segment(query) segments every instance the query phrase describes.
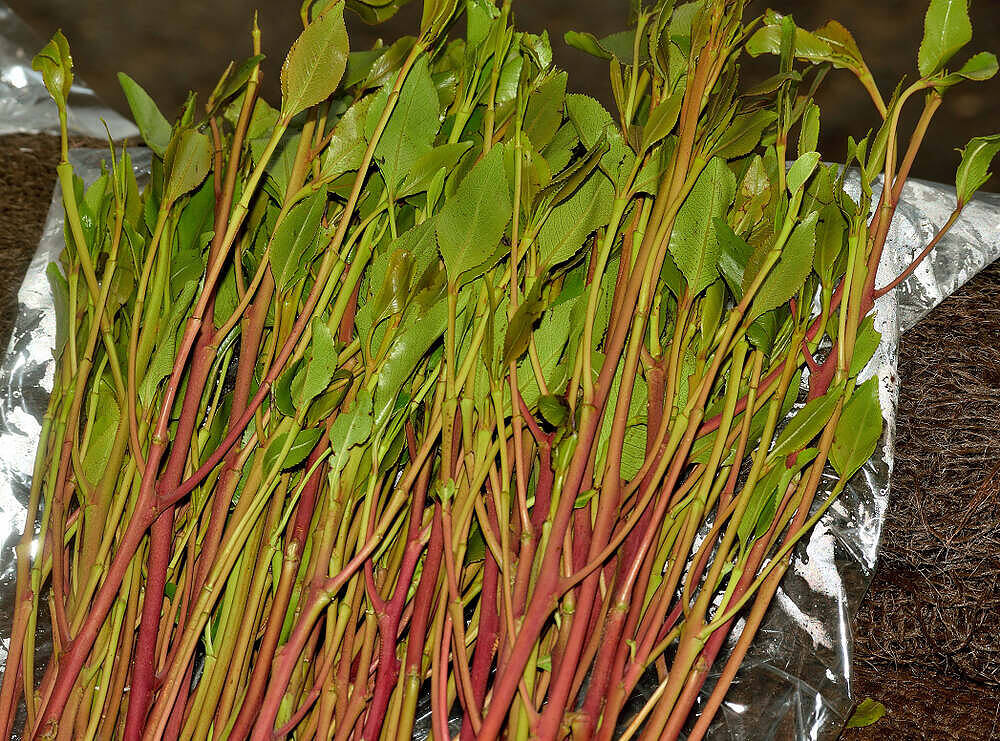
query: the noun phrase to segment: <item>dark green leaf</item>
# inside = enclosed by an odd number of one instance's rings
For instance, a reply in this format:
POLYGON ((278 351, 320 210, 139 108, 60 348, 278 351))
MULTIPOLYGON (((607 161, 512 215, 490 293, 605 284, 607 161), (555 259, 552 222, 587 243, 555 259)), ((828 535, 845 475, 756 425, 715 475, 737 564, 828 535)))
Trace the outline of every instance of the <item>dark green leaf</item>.
POLYGON ((724 219, 716 217, 714 221, 720 247, 718 262, 718 268, 733 294, 738 300, 742 298, 743 293, 742 288, 744 273, 754 249, 734 232, 724 219))
POLYGON ((309 23, 293 44, 282 67, 280 77, 282 97, 281 115, 285 120, 289 120, 302 111, 325 100, 337 89, 346 67, 349 45, 344 19, 344 3, 337 3, 330 6, 309 23))
POLYGON ((845 405, 839 421, 830 452, 830 461, 840 476, 848 480, 873 454, 882 433, 882 416, 878 396, 878 379, 873 377, 856 388, 850 399, 845 405))
POLYGON ((881 334, 874 327, 874 314, 869 314, 858 328, 857 334, 849 370, 849 376, 853 377, 858 375, 868 364, 881 342, 881 334))
POLYGON ((470 271, 483 271, 494 252, 511 217, 511 196, 503 161, 503 149, 495 146, 469 173, 462 181, 455 192, 447 199, 437 219, 437 234, 439 247, 447 269, 449 282, 456 284, 470 271))
POLYGON ((951 57, 969 42, 972 36, 972 28, 968 13, 968 0, 931 0, 924 20, 924 35, 918 52, 918 67, 922 77, 928 77, 941 70, 951 57))
POLYGON ((830 388, 825 395, 807 402, 788 423, 778 437, 769 454, 770 459, 779 460, 806 447, 823 429, 832 416, 836 406, 843 394, 844 389, 842 383, 830 388))
POLYGON ((139 129, 142 138, 153 152, 161 157, 165 155, 171 136, 171 125, 162 114, 152 99, 139 84, 126 74, 119 73, 118 78, 130 108, 133 117, 139 129))
POLYGON ((562 396, 552 395, 544 395, 539 398, 538 403, 539 410, 543 419, 550 425, 557 428, 561 426, 565 422, 569 415, 569 409, 565 400, 562 396))
POLYGON ((817 273, 825 286, 832 287, 835 278, 834 271, 838 258, 844 246, 848 225, 846 220, 838 207, 830 204, 820 208, 816 231, 816 244, 815 267, 817 273))
POLYGON ((295 415, 295 405, 292 395, 292 383, 302 365, 302 358, 286 368, 278 378, 272 387, 272 393, 275 405, 282 414, 286 416, 291 417, 295 415))
POLYGON ((736 187, 735 178, 723 159, 713 158, 696 181, 689 195, 680 209, 670 238, 669 249, 677 265, 687 280, 692 292, 697 295, 718 277, 717 263, 719 252, 719 240, 714 219, 723 215, 732 201, 736 187))
POLYGON ((787 302, 801 291, 804 281, 812 270, 818 212, 813 212, 794 229, 783 248, 780 259, 764 280, 753 301, 750 313, 754 317, 759 316, 787 302))

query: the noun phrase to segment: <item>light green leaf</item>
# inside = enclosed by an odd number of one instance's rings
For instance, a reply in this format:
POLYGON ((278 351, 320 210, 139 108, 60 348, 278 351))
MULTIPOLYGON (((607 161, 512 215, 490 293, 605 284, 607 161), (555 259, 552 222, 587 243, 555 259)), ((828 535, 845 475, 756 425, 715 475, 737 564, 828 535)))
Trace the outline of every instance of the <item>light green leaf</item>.
POLYGON ((691 291, 696 295, 702 291, 718 277, 717 263, 720 248, 718 235, 714 219, 724 215, 733 199, 736 188, 735 177, 723 159, 713 158, 699 177, 678 213, 670 239, 669 248, 675 262, 687 280, 691 291))
POLYGON ((923 39, 918 52, 918 66, 921 76, 928 77, 941 70, 954 55, 972 39, 972 28, 968 13, 968 0, 931 0, 925 18, 923 39))
POLYGON ((624 140, 610 113, 596 100, 588 96, 580 94, 570 94, 566 96, 567 113, 577 131, 583 145, 589 150, 596 146, 603 136, 607 138, 608 150, 601 159, 600 166, 616 184, 621 185, 620 181, 634 161, 634 154, 624 140))
POLYGON ((817 150, 820 125, 820 116, 821 112, 819 106, 814 103, 810 102, 806 107, 800 122, 800 129, 798 147, 798 152, 800 156, 817 150))
POLYGON ((138 83, 124 73, 118 73, 118 79, 126 98, 133 117, 139 129, 142 138, 153 152, 161 157, 165 155, 171 136, 171 125, 163 115, 152 99, 138 83))
POLYGON ((443 169, 449 172, 455 168, 464 154, 473 144, 467 141, 448 143, 435 147, 416 160, 405 177, 396 197, 402 198, 426 191, 437 174, 443 169))
MULTIPOLYGON (((789 237, 782 250, 780 259, 764 280, 753 301, 750 311, 751 317, 757 317, 787 302, 800 292, 806 278, 812 270, 818 212, 814 211, 797 226, 789 237)), ((754 257, 760 257, 758 252, 754 257)))
POLYGON ((337 367, 338 355, 333 336, 325 322, 317 317, 312 320, 312 336, 304 371, 293 382, 291 390, 295 406, 300 409, 325 390, 332 380, 337 367))
POLYGON ((551 142, 561 124, 567 80, 567 73, 558 72, 544 82, 534 94, 529 97, 524 114, 523 131, 536 149, 540 151, 551 142))
POLYGON ((659 103, 651 112, 643 129, 642 142, 643 149, 647 149, 663 139, 671 133, 677 121, 683 100, 683 90, 677 90, 667 98, 659 103))
POLYGON ((177 333, 194 298, 199 283, 192 281, 184 285, 179 295, 174 298, 170 313, 165 323, 158 327, 157 335, 159 340, 138 390, 138 394, 143 407, 148 407, 156 392, 159 383, 171 373, 176 352, 177 333))
POLYGON ((606 224, 611 215, 615 191, 610 181, 602 173, 595 173, 583 183, 572 196, 555 208, 540 230, 538 240, 540 251, 540 260, 543 266, 550 267, 569 259, 578 251, 592 232, 606 224))
POLYGON ((989 169, 993 160, 1000 151, 1000 133, 990 136, 974 138, 969 143, 962 151, 961 162, 957 171, 956 184, 958 204, 963 205, 969 202, 977 190, 983 186, 989 179, 991 175, 989 169))
POLYGON ((759 142, 764 131, 776 120, 777 116, 773 111, 761 110, 755 112, 736 116, 730 125, 726 127, 721 139, 714 146, 713 155, 726 159, 734 159, 745 155, 753 150, 759 142))
POLYGON ((98 398, 95 417, 91 422, 91 431, 83 463, 83 471, 87 481, 92 485, 96 484, 103 475, 111 454, 120 420, 120 410, 114 389, 108 379, 102 377, 97 390, 98 398))
POLYGON ((788 190, 793 195, 804 186, 815 170, 819 162, 820 156, 819 152, 811 151, 801 155, 789 168, 786 181, 788 190))
POLYGON ((881 342, 881 334, 874 327, 874 314, 869 314, 859 326, 857 332, 849 372, 849 377, 855 377, 867 366, 881 342))
MULTIPOLYGON (((323 428, 314 428, 299 431, 295 436, 284 458, 280 463, 280 470, 287 470, 300 464, 307 458, 323 434, 323 428)), ((275 437, 264 453, 263 464, 264 471, 269 473, 279 463, 279 459, 291 433, 283 432, 275 437)))
POLYGON ((839 384, 830 388, 825 395, 807 402, 788 423, 778 437, 767 457, 771 460, 779 460, 806 447, 823 429, 832 416, 835 408, 844 391, 843 385, 839 384))
POLYGON ((373 431, 372 403, 372 396, 365 388, 361 388, 349 410, 341 412, 330 426, 329 433, 331 447, 334 452, 333 461, 330 466, 336 469, 338 461, 341 465, 349 449, 366 441, 373 431))
POLYGON ((842 478, 848 479, 871 457, 882 434, 882 417, 878 395, 878 379, 874 377, 856 387, 849 401, 845 405, 838 423, 830 453, 830 460, 835 469, 842 478))
POLYGON ((876 701, 871 698, 865 698, 858 706, 847 722, 846 728, 860 728, 872 725, 880 720, 886 713, 886 708, 882 703, 876 701))
POLYGON ((282 293, 304 276, 313 255, 306 255, 317 240, 321 220, 326 204, 326 190, 320 190, 291 209, 276 228, 271 240, 271 267, 278 293, 282 293))
POLYGON ((187 129, 180 133, 176 141, 171 143, 165 164, 168 173, 164 196, 164 201, 169 204, 200 185, 210 170, 212 161, 212 146, 208 136, 193 129, 187 129))
POLYGON ((356 170, 361 166, 367 145, 364 129, 364 125, 373 97, 367 96, 360 99, 350 106, 337 123, 329 144, 324 153, 321 168, 321 178, 331 181, 344 173, 356 170))
MULTIPOLYGON (((395 189, 419 158, 430 151, 440 125, 438 94, 430 75, 425 56, 421 56, 410 71, 402 87, 397 102, 375 149, 375 159, 391 192, 395 189)), ((389 92, 388 87, 382 87, 369 109, 366 126, 366 135, 371 138, 387 103, 389 92)))
POLYGON ((67 39, 60 30, 55 33, 51 39, 38 53, 32 60, 32 69, 41 73, 46 88, 57 104, 59 110, 64 110, 72 87, 73 79, 73 63, 67 39))
POLYGON ((503 161, 503 149, 495 146, 466 176, 452 195, 446 201, 437 219, 437 234, 439 247, 447 270, 449 281, 456 285, 468 272, 479 269, 479 275, 485 268, 484 263, 492 257, 511 216, 511 196, 503 161))
POLYGON ((393 340, 379 374, 375 395, 375 413, 380 425, 387 419, 387 415, 392 409, 397 395, 404 383, 414 372, 418 364, 427 352, 442 336, 446 328, 448 311, 447 302, 439 300, 432 304, 424 314, 408 322, 404 321, 393 340))
POLYGON ((325 100, 337 89, 346 68, 349 46, 347 33, 344 21, 344 3, 337 3, 330 6, 306 26, 290 49, 280 73, 282 100, 281 115, 287 121, 304 110, 325 100))
POLYGON ((990 79, 998 73, 998 63, 997 58, 993 53, 981 52, 972 57, 957 71, 947 75, 933 84, 940 93, 964 80, 979 81, 985 81, 990 79))

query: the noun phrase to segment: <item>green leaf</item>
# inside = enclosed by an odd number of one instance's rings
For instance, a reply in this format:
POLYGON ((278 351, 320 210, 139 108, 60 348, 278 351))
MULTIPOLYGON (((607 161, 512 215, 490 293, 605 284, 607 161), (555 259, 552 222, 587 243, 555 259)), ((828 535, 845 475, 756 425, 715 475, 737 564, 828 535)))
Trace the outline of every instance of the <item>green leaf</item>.
POLYGON ((832 416, 835 408, 844 391, 843 384, 838 385, 830 388, 825 395, 807 402, 788 423, 778 437, 767 457, 772 460, 779 460, 806 447, 823 429, 832 416))
POLYGON ((330 426, 329 437, 335 460, 339 458, 349 449, 366 441, 373 431, 372 405, 372 395, 365 388, 361 388, 349 410, 341 412, 330 426))
MULTIPOLYGON (((828 42, 816 35, 801 28, 796 28, 794 38, 794 56, 815 63, 830 61, 832 56, 833 50, 828 42)), ((764 26, 756 31, 746 43, 746 50, 752 56, 758 56, 766 53, 776 55, 781 54, 781 43, 782 33, 780 24, 776 23, 764 26)))
POLYGON ((554 208, 540 230, 538 240, 541 264, 545 267, 551 267, 569 259, 578 251, 592 232, 607 224, 613 207, 614 191, 612 184, 602 173, 595 173, 584 182, 571 197, 554 208))
POLYGON ((367 146, 364 125, 373 97, 367 96, 360 99, 350 106, 337 123, 334 129, 332 138, 324 153, 321 168, 321 177, 331 181, 344 173, 356 170, 361 166, 367 146))
POLYGON ((508 364, 519 359, 528 349, 531 337, 535 325, 541 317, 548 305, 541 294, 542 279, 538 279, 524 297, 516 309, 505 334, 501 367, 506 368, 508 364))
POLYGON ((938 92, 942 92, 963 80, 978 81, 987 81, 996 75, 998 71, 998 63, 997 58, 994 54, 986 52, 980 52, 969 59, 959 70, 936 81, 934 85, 938 92))
POLYGON ((195 280, 184 285, 180 293, 174 298, 169 315, 165 323, 158 327, 157 335, 159 340, 138 390, 138 395, 143 406, 148 407, 156 392, 159 383, 171 373, 176 352, 177 333, 194 299, 198 284, 195 280))
POLYGON ((882 434, 882 417, 878 395, 878 379, 874 377, 856 387, 849 401, 845 405, 838 423, 830 453, 830 459, 834 468, 843 479, 849 479, 871 457, 882 434))
POLYGON ((452 171, 458 164, 462 157, 473 144, 468 141, 448 143, 435 147, 416 160, 405 177, 396 197, 404 198, 427 190, 436 175, 443 169, 448 172, 452 171))
POLYGON ((138 83, 124 73, 118 73, 118 79, 126 98, 132 114, 143 139, 152 151, 160 157, 164 156, 171 137, 171 125, 163 115, 152 99, 138 83))
POLYGON ((671 133, 677 121, 683 100, 683 90, 678 90, 660 103, 650 112, 649 118, 643 128, 642 143, 643 148, 647 149, 663 139, 671 133))
POLYGON ((398 393, 404 383, 414 372, 420 361, 431 347, 441 338, 446 328, 448 311, 447 302, 439 300, 433 303, 423 315, 410 322, 404 322, 394 338, 378 376, 378 383, 375 394, 375 413, 380 425, 384 422, 392 408, 398 393))
POLYGON ((38 53, 32 60, 32 69, 41 73, 46 88, 56 103, 60 111, 64 111, 73 84, 73 63, 67 39, 60 30, 57 30, 50 40, 38 53))
POLYGON ((798 191, 803 188, 807 180, 811 177, 819 162, 820 154, 814 150, 801 155, 789 168, 786 181, 789 192, 794 195, 798 191))
POLYGON ((50 262, 46 268, 46 275, 52 292, 56 323, 55 351, 54 355, 58 359, 68 338, 69 316, 69 289, 68 282, 55 262, 50 262))
POLYGON ((831 203, 820 208, 816 231, 816 244, 815 267, 817 273, 826 287, 833 287, 835 277, 834 272, 837 260, 843 249, 848 226, 847 222, 839 208, 831 203))
POLYGON ((538 401, 538 405, 541 415, 546 422, 553 427, 558 428, 565 422, 569 415, 569 408, 564 398, 556 395, 542 395, 538 401))
MULTIPOLYGON (((430 151, 435 137, 440 127, 438 94, 430 75, 425 56, 421 56, 410 71, 400 91, 399 97, 375 149, 375 158, 391 193, 395 189, 419 159, 430 151)), ((388 102, 389 90, 387 85, 379 91, 369 109, 366 126, 366 136, 371 138, 388 102)))
MULTIPOLYGON (((290 469, 302 463, 309 455, 323 434, 323 428, 313 428, 299 431, 295 436, 284 458, 280 463, 280 470, 282 471, 290 469)), ((275 437, 265 452, 263 459, 263 465, 264 471, 269 473, 279 462, 280 455, 289 438, 290 432, 283 432, 275 437)))
POLYGON ((480 270, 473 278, 485 271, 485 264, 493 255, 511 216, 511 196, 503 161, 503 149, 495 146, 466 176, 452 195, 446 201, 437 219, 437 234, 439 247, 446 267, 450 284, 457 284, 469 271, 480 270))
POLYGON ((548 78, 528 100, 525 110, 522 132, 526 134, 534 147, 540 151, 550 143, 558 130, 562 120, 567 80, 567 73, 559 72, 548 78))
POLYGON ((326 204, 326 190, 320 190, 291 209, 276 228, 272 237, 270 259, 276 287, 279 294, 284 292, 305 275, 312 257, 308 252, 315 243, 318 237, 319 228, 326 204))
POLYGON ((925 18, 923 39, 918 52, 918 67, 922 77, 928 77, 936 73, 963 47, 972 39, 972 28, 968 12, 968 0, 931 0, 925 18))
POLYGON ((862 54, 852 34, 839 22, 831 20, 818 29, 814 33, 817 37, 829 44, 831 48, 830 62, 836 67, 859 70, 863 70, 865 67, 862 54))
POLYGON ((800 156, 817 150, 820 125, 820 107, 810 101, 805 110, 801 119, 798 147, 798 152, 800 156))
POLYGON ((881 335, 874 327, 874 314, 869 314, 858 328, 853 352, 849 370, 849 377, 855 377, 866 367, 874 355, 882 339, 881 335))
POLYGON ((736 234, 724 219, 716 217, 714 221, 720 247, 718 262, 718 268, 733 294, 739 301, 742 297, 743 293, 742 288, 744 273, 754 249, 736 234))
POLYGON ((817 451, 813 449, 805 449, 798 454, 793 465, 789 467, 781 460, 770 472, 759 480, 752 493, 737 530, 737 535, 745 547, 763 536, 772 524, 779 499, 783 497, 793 478, 810 462, 815 458, 817 451))
POLYGON ((349 45, 344 19, 344 3, 337 3, 329 7, 306 26, 291 47, 281 70, 280 79, 282 97, 281 114, 283 119, 287 121, 304 110, 325 100, 337 89, 346 68, 349 45))
POLYGON ((750 312, 751 317, 756 317, 786 303, 800 291, 806 278, 812 270, 818 212, 814 211, 795 228, 783 248, 778 262, 764 280, 753 301, 750 312))
POLYGON ((208 108, 217 112, 224 102, 238 93, 247 82, 254 71, 265 58, 264 54, 257 54, 246 59, 237 66, 231 62, 216 87, 208 98, 208 108))
POLYGON ((762 110, 751 113, 737 115, 725 130, 721 138, 714 146, 713 155, 725 159, 734 159, 745 155, 753 150, 759 142, 763 133, 777 118, 777 114, 772 111, 762 110))
POLYGON ((881 703, 876 701, 871 698, 866 698, 857 707, 847 722, 846 728, 860 728, 869 726, 879 721, 886 713, 886 707, 881 703))
POLYGON ((278 378, 272 387, 272 394, 275 405, 282 414, 286 416, 291 417, 295 415, 295 405, 292 395, 292 383, 301 367, 304 360, 300 359, 287 367, 278 378))
POLYGON ((333 336, 325 322, 318 317, 312 320, 312 335, 303 375, 301 371, 292 386, 292 396, 296 408, 301 409, 327 388, 331 381, 337 368, 338 355, 333 336))
POLYGON ((208 174, 212 163, 212 146, 208 136, 193 129, 186 129, 180 133, 175 142, 172 142, 165 162, 168 174, 164 195, 164 202, 171 204, 185 194, 199 186, 208 174))
POLYGON ((691 291, 696 296, 718 277, 717 263, 720 248, 718 235, 714 219, 723 216, 733 199, 736 187, 735 177, 723 159, 713 158, 696 181, 689 195, 679 210, 670 239, 669 248, 675 262, 687 280, 691 291))
POLYGON ((604 136, 607 140, 608 150, 601 159, 600 166, 617 185, 634 160, 634 154, 625 142, 618 127, 611 115, 597 100, 583 94, 570 94, 566 96, 567 113, 578 133, 581 141, 588 150, 593 149, 604 136))
POLYGON ((957 170, 956 185, 958 204, 963 205, 969 202, 977 190, 983 186, 989 179, 991 175, 989 168, 993 160, 1000 151, 1000 134, 995 134, 991 136, 973 138, 962 151, 961 162, 957 170))
POLYGON ((110 458, 120 420, 120 410, 114 388, 107 378, 101 378, 97 392, 96 417, 90 421, 91 429, 89 440, 83 462, 83 471, 87 481, 92 485, 96 484, 103 475, 110 458))

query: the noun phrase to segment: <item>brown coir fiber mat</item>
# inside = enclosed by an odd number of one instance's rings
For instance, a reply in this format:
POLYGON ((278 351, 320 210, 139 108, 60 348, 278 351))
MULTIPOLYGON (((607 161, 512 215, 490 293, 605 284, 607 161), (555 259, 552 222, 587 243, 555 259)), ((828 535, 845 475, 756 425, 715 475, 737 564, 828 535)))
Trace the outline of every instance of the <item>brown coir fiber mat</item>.
POLYGON ((883 720, 870 728, 845 734, 845 739, 942 739, 1000 739, 1000 347, 1000 266, 998 262, 976 277, 902 337, 899 362, 900 392, 895 461, 888 512, 875 576, 855 623, 855 688, 859 699, 869 696, 884 703, 889 712, 883 720))
MULTIPOLYGON (((930 739, 1000 739, 1000 470, 994 470, 1000 461, 1000 264, 985 271, 903 337, 900 361, 901 394, 898 421, 896 463, 889 510, 875 578, 856 622, 855 687, 859 698, 872 697, 886 704, 889 714, 873 727, 844 734, 850 741, 930 739)), ((51 198, 59 144, 53 136, 0 136, 0 351, 5 351, 17 307, 16 293, 37 244, 51 198)))

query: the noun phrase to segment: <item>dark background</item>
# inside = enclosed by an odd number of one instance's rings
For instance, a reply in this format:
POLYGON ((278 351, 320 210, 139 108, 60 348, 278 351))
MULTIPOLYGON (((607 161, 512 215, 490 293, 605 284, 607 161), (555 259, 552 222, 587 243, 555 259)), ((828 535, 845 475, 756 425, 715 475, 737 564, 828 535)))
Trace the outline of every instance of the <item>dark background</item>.
MULTIPOLYGON (((129 73, 152 94, 169 118, 178 109, 190 88, 203 93, 210 91, 228 62, 248 55, 250 22, 254 8, 258 6, 265 54, 265 84, 271 100, 276 100, 278 69, 286 50, 301 28, 297 0, 21 0, 7 0, 13 9, 45 37, 61 27, 70 41, 78 72, 109 105, 128 113, 115 76, 119 70, 129 73)), ((811 29, 834 17, 853 32, 886 98, 903 74, 913 79, 927 0, 754 0, 754 14, 767 6, 793 13, 798 24, 811 29)), ((606 64, 566 46, 561 39, 565 30, 586 30, 603 36, 626 27, 627 0, 514 0, 514 10, 520 27, 532 31, 549 30, 557 64, 570 71, 570 87, 610 101, 606 64)), ((951 92, 933 123, 924 149, 914 168, 915 176, 951 182, 958 159, 955 151, 972 137, 1000 131, 1000 80, 967 84, 951 92)), ((860 137, 878 121, 869 100, 848 72, 834 72, 827 78, 820 100, 823 111, 821 150, 829 160, 842 160, 848 133, 860 137)), ((379 28, 366 27, 355 16, 349 16, 352 48, 369 48, 380 35, 390 41, 417 28, 421 2, 415 0, 393 19, 379 28)), ((974 40, 959 59, 981 50, 1000 52, 1000 0, 971 0, 974 40)), ((773 70, 773 57, 750 65, 749 75, 767 75, 773 70)), ((921 104, 913 101, 908 112, 914 121, 921 104)), ((1000 185, 995 177, 988 187, 996 191, 1000 185)))

